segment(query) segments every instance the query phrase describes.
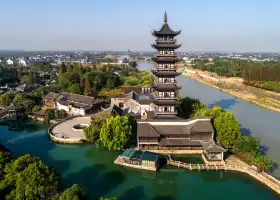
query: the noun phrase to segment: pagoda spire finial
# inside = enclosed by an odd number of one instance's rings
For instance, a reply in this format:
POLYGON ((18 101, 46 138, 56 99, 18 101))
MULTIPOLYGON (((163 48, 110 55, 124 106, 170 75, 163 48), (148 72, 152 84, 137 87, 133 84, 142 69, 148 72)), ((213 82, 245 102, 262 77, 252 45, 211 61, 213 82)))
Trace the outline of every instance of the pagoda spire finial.
POLYGON ((165 10, 164 17, 164 23, 167 23, 167 14, 165 10))

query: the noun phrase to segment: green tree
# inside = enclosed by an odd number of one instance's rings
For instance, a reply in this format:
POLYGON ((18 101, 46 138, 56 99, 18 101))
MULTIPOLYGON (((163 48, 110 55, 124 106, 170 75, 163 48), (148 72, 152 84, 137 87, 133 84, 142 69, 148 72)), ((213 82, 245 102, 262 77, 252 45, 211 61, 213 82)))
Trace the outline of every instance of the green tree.
POLYGON ((61 109, 62 110, 56 110, 55 113, 55 118, 58 119, 62 119, 68 116, 68 115, 66 111, 61 109))
POLYGON ((46 109, 44 115, 44 117, 50 120, 56 119, 55 118, 55 110, 53 109, 46 109))
POLYGON ((16 103, 20 103, 20 104, 25 100, 27 99, 28 95, 25 93, 17 93, 14 97, 13 102, 16 103))
POLYGON ((11 154, 4 146, 0 145, 0 169, 1 171, 4 170, 5 166, 13 160, 13 158, 11 154))
POLYGON ((87 140, 88 141, 93 143, 100 144, 100 131, 102 127, 102 125, 106 119, 106 118, 110 116, 110 113, 108 111, 104 111, 96 114, 91 118, 91 122, 90 126, 85 128, 84 131, 85 136, 87 140))
POLYGON ((130 119, 126 116, 123 117, 119 116, 114 117, 114 116, 109 117, 111 118, 106 119, 106 120, 103 124, 100 133, 100 138, 102 145, 106 147, 110 150, 123 150, 126 144, 129 140, 131 136, 132 127, 131 124, 130 119))
POLYGON ((30 74, 28 75, 26 75, 21 78, 21 82, 27 84, 34 84, 35 82, 35 80, 34 75, 30 74))
POLYGON ((102 197, 101 196, 100 200, 117 200, 117 198, 115 197, 108 198, 102 197))
POLYGON ((39 112, 41 109, 41 107, 37 105, 36 105, 32 108, 32 112, 35 113, 39 112))
POLYGON ((68 86, 68 91, 71 93, 77 94, 81 94, 82 90, 82 89, 79 84, 75 84, 71 85, 69 88, 68 86))
POLYGON ((114 84, 112 78, 108 78, 107 82, 106 83, 106 88, 111 89, 115 88, 114 87, 114 84))
POLYGON ((214 119, 214 127, 216 131, 216 139, 220 141, 223 146, 228 149, 232 149, 234 146, 235 141, 241 137, 240 127, 238 123, 232 114, 233 113, 227 112, 222 112, 218 117, 214 119))
POLYGON ((5 107, 9 106, 12 99, 12 95, 9 94, 9 93, 5 93, 1 95, 0 98, 0 105, 1 107, 5 107))
POLYGON ((92 91, 90 85, 90 83, 88 79, 85 79, 84 84, 84 95, 87 96, 92 96, 92 91))
POLYGON ((60 66, 59 71, 60 76, 61 75, 67 71, 67 69, 65 63, 62 63, 60 66))
POLYGON ((41 160, 37 162, 27 165, 29 166, 26 168, 21 172, 16 175, 16 182, 15 186, 16 188, 5 198, 9 199, 14 200, 28 199, 32 200, 32 199, 36 200, 37 199, 47 199, 57 193, 58 185, 58 181, 59 179, 54 170, 46 165, 43 164, 41 160))
POLYGON ((81 200, 85 199, 85 195, 84 195, 82 187, 79 185, 75 184, 73 185, 69 188, 68 188, 60 194, 55 195, 52 199, 53 200, 81 200))

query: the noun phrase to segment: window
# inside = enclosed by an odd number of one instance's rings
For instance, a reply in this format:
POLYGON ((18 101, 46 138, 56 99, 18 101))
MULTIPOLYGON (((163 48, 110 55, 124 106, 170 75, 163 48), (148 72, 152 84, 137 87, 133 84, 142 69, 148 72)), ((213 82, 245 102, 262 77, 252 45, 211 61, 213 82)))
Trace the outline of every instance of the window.
POLYGON ((170 80, 172 84, 174 82, 174 78, 172 78, 170 80))
POLYGON ((159 94, 159 97, 163 97, 163 93, 161 92, 157 93, 159 94))
POLYGON ((123 103, 119 103, 119 107, 121 108, 124 107, 123 103))
POLYGON ((159 78, 159 81, 160 83, 164 81, 163 80, 162 78, 159 78))
POLYGON ((173 105, 171 108, 170 106, 170 111, 173 112, 175 111, 173 105))
POLYGON ((171 92, 170 96, 173 97, 174 97, 174 92, 171 92))
POLYGON ((160 107, 162 106, 158 107, 159 112, 162 112, 162 107, 160 107))
POLYGON ((162 64, 159 64, 159 68, 162 68, 162 64))

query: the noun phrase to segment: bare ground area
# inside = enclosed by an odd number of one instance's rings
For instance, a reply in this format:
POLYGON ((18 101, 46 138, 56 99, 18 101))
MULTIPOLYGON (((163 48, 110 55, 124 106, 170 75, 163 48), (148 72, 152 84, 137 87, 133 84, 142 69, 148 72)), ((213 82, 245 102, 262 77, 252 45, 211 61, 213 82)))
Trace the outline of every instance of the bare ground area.
POLYGON ((222 77, 218 76, 214 73, 211 73, 190 68, 188 68, 183 74, 183 75, 197 80, 214 87, 228 93, 232 95, 256 104, 270 109, 275 111, 280 112, 280 93, 273 92, 243 84, 243 79, 235 77, 222 77))

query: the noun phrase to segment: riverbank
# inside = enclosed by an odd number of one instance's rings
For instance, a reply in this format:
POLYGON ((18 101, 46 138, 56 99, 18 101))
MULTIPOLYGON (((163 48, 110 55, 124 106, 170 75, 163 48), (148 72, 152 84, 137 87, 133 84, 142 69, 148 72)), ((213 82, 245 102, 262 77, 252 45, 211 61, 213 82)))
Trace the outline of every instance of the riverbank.
MULTIPOLYGON (((182 74, 182 75, 193 79, 217 89, 218 89, 231 95, 255 104, 257 105, 271 110, 280 113, 280 94, 274 92, 266 91, 262 89, 249 86, 243 84, 243 80, 239 78, 227 78, 215 76, 216 77, 206 74, 209 72, 204 72, 199 70, 193 69, 186 69, 182 74)), ((177 69, 180 70, 182 69, 177 69)))

